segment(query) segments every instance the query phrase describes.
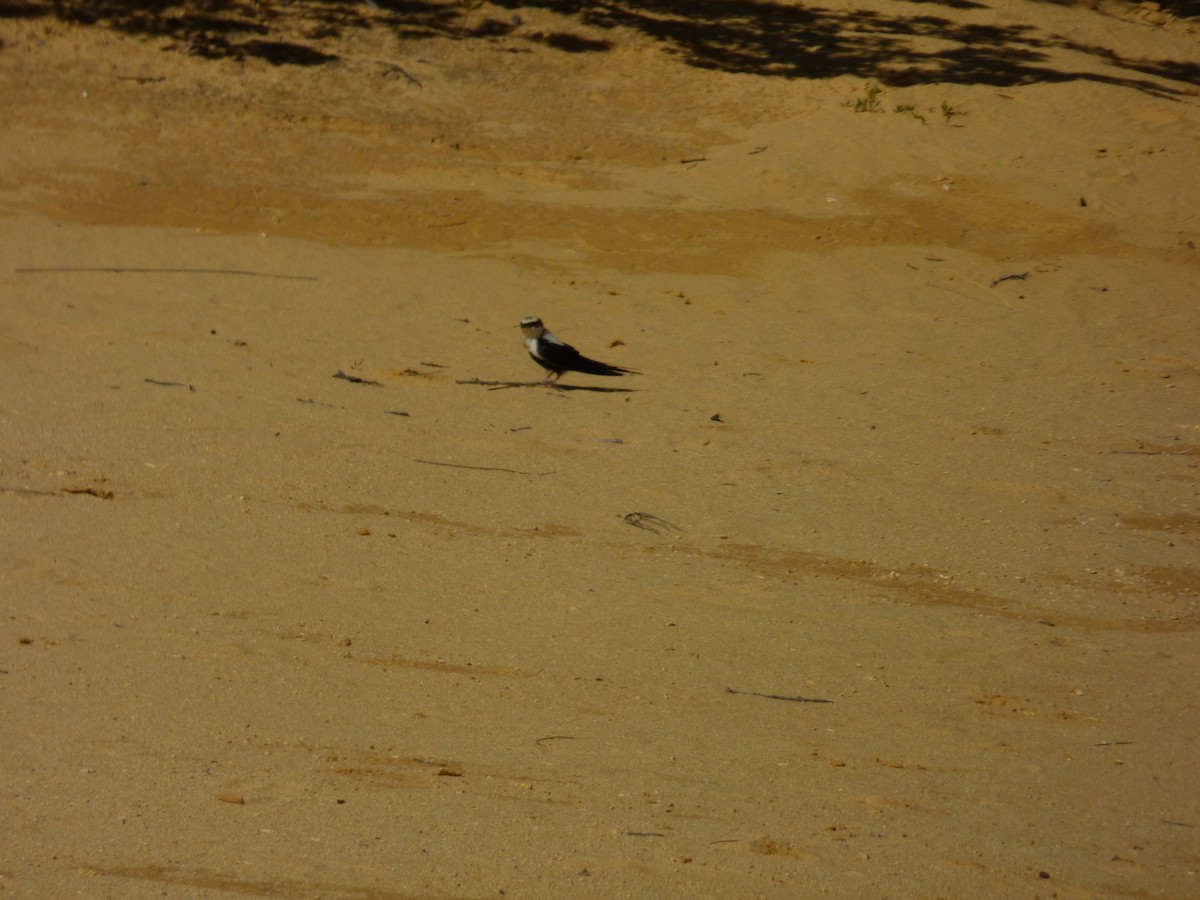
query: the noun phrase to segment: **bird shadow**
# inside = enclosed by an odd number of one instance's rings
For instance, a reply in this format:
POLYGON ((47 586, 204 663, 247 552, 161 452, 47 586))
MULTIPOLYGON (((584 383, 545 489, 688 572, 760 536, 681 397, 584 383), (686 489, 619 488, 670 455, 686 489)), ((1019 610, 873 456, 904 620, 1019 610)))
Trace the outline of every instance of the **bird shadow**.
POLYGON ((603 393, 633 393, 638 392, 638 389, 630 388, 608 387, 584 385, 549 385, 548 387, 561 391, 579 391, 603 393))
POLYGON ((602 393, 636 393, 639 389, 616 387, 611 387, 588 385, 549 384, 544 381, 492 381, 473 378, 455 381, 461 385, 474 385, 486 387, 490 390, 498 390, 512 388, 544 388, 564 392, 578 391, 602 393))

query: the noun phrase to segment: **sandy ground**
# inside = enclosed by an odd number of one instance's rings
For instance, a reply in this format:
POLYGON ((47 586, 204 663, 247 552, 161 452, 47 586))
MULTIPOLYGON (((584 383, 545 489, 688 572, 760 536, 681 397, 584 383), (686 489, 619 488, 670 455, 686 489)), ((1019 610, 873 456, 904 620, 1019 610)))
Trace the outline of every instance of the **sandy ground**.
POLYGON ((529 897, 1194 897, 1200 894, 1200 554, 1200 29, 1173 7, 1028 2, 626 3, 403 7, 269 1, 140 11, 139 3, 95 2, 69 21, 42 2, 0 4, 0 597, 1 897, 529 897), (567 375, 569 390, 462 383, 540 379, 514 325, 532 313, 586 353, 645 373, 617 380, 567 375))

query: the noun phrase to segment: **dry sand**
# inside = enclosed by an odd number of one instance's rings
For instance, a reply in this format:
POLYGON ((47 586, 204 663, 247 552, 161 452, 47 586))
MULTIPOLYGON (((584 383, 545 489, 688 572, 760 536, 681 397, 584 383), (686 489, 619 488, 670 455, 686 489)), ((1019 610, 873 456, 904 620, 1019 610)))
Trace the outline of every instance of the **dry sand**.
POLYGON ((95 2, 96 18, 56 19, 49 1, 0 4, 0 373, 2 897, 1061 897, 1200 896, 1200 554, 1200 28, 1174 8, 1020 2, 632 3, 462 7, 410 3, 398 14, 360 4, 236 2, 144 13, 136 3, 95 2), (569 392, 460 383, 539 379, 514 325, 532 313, 585 352, 646 374, 618 380, 568 375, 569 392))

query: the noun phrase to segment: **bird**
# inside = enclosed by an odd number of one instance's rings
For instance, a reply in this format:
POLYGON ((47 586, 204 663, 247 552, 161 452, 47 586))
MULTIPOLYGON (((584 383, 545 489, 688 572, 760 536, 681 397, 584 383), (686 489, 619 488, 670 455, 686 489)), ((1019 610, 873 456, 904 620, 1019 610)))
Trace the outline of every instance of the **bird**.
POLYGON ((603 376, 622 376, 626 374, 643 374, 637 370, 610 365, 584 356, 572 346, 562 341, 546 329, 541 319, 535 316, 526 316, 519 324, 524 336, 524 343, 532 359, 549 372, 543 383, 547 385, 556 385, 563 372, 572 371, 603 376))

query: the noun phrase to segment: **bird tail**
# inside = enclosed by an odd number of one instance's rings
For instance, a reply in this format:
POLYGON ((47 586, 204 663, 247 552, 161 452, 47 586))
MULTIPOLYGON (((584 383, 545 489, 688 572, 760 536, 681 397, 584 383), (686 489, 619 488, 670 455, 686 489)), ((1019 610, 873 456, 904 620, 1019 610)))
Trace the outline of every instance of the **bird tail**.
POLYGON ((573 368, 581 373, 604 376, 621 376, 627 374, 639 375, 643 373, 636 370, 612 365, 582 357, 577 362, 573 368))

